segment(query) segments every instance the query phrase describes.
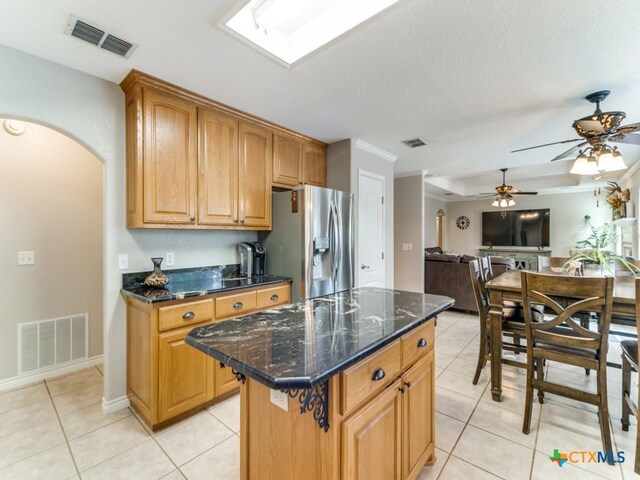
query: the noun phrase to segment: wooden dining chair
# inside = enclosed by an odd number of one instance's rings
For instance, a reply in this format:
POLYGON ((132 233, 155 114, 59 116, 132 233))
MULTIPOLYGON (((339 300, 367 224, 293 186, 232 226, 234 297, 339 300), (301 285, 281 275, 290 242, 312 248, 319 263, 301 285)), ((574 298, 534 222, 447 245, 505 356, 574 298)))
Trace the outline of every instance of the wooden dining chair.
POLYGON ((598 406, 600 428, 604 451, 612 451, 607 396, 606 364, 609 329, 613 297, 613 277, 579 277, 552 275, 528 272, 522 272, 521 277, 527 344, 527 377, 525 411, 523 426, 523 433, 528 434, 530 430, 534 389, 538 390, 539 401, 543 403, 544 393, 547 392, 598 406), (597 375, 597 392, 593 393, 550 382, 543 377, 543 361, 556 362, 594 370, 597 375), (572 318, 585 311, 598 313, 598 331, 592 331, 581 326, 579 320, 572 318), (555 318, 549 319, 542 323, 534 322, 531 307, 535 304, 542 305, 555 313, 555 318), (562 306, 551 297, 556 295, 565 297, 576 298, 575 302, 562 306))
MULTIPOLYGON (((622 428, 625 432, 629 430, 629 416, 631 412, 638 420, 638 405, 633 402, 631 395, 631 370, 638 372, 638 341, 636 337, 635 341, 631 339, 624 340, 620 343, 622 354, 622 388, 623 392, 622 409, 622 428)), ((638 336, 640 333, 640 277, 636 277, 635 282, 635 300, 636 322, 636 330, 638 336)), ((640 474, 640 425, 636 425, 636 447, 634 469, 635 473, 640 474)), ((640 387, 639 385, 638 392, 640 399, 640 387)))

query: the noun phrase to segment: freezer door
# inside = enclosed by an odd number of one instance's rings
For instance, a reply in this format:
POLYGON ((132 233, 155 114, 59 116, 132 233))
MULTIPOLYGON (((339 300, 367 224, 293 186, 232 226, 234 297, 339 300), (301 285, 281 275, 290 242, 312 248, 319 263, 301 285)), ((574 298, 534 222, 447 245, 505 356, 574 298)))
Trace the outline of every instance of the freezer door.
POLYGON ((335 210, 333 203, 333 190, 317 187, 306 186, 304 195, 305 223, 305 248, 306 254, 305 263, 306 281, 307 299, 334 293, 333 279, 334 264, 335 210))

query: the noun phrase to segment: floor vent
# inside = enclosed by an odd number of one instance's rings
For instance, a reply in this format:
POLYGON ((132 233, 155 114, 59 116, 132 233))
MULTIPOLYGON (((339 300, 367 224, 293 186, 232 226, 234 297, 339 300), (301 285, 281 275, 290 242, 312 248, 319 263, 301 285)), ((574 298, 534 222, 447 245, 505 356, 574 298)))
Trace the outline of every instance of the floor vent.
POLYGON ((70 18, 66 28, 65 33, 80 40, 84 41, 102 49, 123 57, 128 58, 132 53, 136 46, 132 43, 116 36, 97 25, 72 15, 70 18))
POLYGON ((18 375, 35 373, 65 364, 88 359, 88 312, 71 316, 18 324, 18 375))

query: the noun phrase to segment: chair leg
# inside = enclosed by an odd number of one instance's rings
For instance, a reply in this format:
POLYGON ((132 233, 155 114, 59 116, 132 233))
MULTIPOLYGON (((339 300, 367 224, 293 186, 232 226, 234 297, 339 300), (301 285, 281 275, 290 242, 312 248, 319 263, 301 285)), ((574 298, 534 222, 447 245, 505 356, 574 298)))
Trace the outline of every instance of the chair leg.
POLYGON ((481 339, 479 347, 479 352, 476 370, 473 380, 473 384, 477 385, 482 370, 486 363, 487 353, 487 345, 486 334, 483 336, 481 332, 481 339))
POLYGON ((636 445, 635 460, 634 469, 635 473, 640 475, 640 426, 636 425, 636 445))
POLYGON ((530 430, 533 404, 533 361, 532 356, 530 350, 527 353, 527 379, 525 401, 525 410, 522 430, 524 434, 529 434, 530 430))
POLYGON ((628 404, 628 400, 630 397, 631 373, 631 366, 625 355, 622 355, 622 388, 623 392, 622 407, 622 419, 621 417, 622 429, 624 431, 629 431, 629 420, 630 408, 628 404))
MULTIPOLYGON (((535 363, 536 363, 536 375, 537 379, 541 381, 544 380, 543 359, 537 359, 535 363)), ((538 395, 539 403, 542 404, 544 403, 544 391, 540 389, 538 389, 538 395)))
MULTIPOLYGON (((606 452, 613 452, 611 440, 611 434, 609 420, 608 401, 606 379, 606 362, 604 366, 600 366, 598 370, 598 394, 600 398, 599 409, 599 419, 601 434, 604 450, 606 452)), ((607 456, 609 465, 614 465, 612 456, 607 456)))

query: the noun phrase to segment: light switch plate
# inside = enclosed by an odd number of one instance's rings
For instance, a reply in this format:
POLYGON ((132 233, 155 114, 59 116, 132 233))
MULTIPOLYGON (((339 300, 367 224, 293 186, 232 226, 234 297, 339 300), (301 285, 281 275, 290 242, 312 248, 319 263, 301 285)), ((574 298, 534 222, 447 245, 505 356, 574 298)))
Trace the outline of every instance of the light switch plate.
POLYGON ((166 255, 166 263, 165 261, 166 266, 172 266, 175 264, 174 253, 175 252, 167 252, 166 255))
POLYGON ((21 266, 26 265, 34 265, 35 263, 35 255, 34 251, 18 251, 17 264, 21 266))
POLYGON ((118 268, 121 270, 128 269, 128 255, 126 254, 119 254, 118 257, 118 268))
POLYGON ((413 250, 413 244, 411 243, 403 243, 402 246, 402 250, 406 251, 410 251, 413 250))
POLYGON ((270 389, 270 401, 275 405, 283 410, 288 412, 288 394, 283 392, 279 390, 270 389))

